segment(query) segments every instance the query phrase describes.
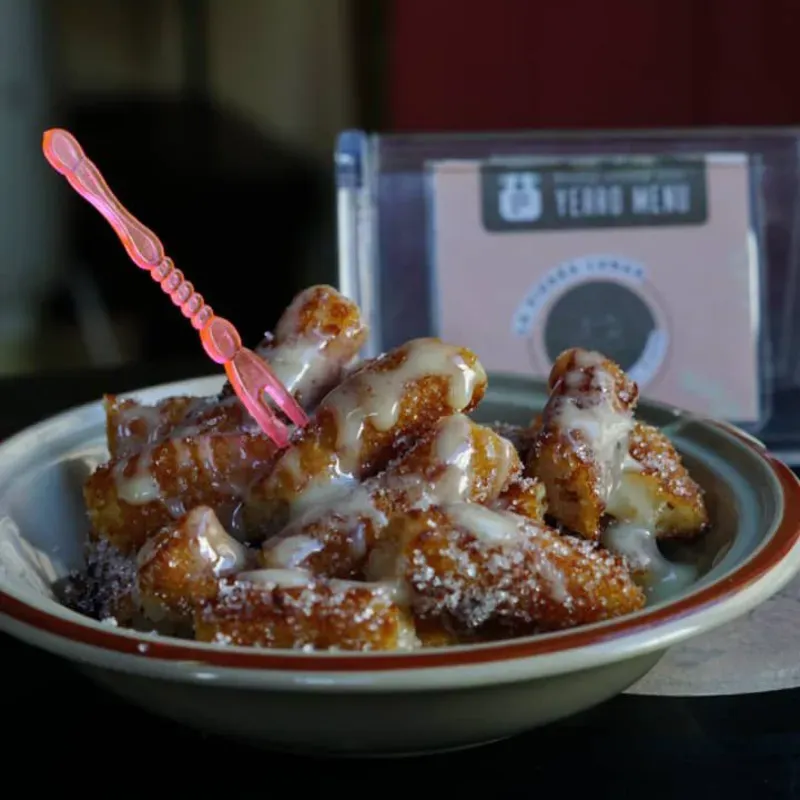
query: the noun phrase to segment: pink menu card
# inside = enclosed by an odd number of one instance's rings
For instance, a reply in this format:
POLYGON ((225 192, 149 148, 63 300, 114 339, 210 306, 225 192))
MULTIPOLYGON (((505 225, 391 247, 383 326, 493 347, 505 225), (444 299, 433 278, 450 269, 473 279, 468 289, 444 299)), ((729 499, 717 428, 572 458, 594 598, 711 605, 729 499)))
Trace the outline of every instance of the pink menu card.
POLYGON ((489 370, 545 377, 556 355, 567 347, 582 346, 600 350, 620 363, 640 385, 642 395, 701 414, 743 422, 758 422, 763 415, 759 341, 760 319, 760 271, 753 227, 753 195, 748 158, 740 154, 708 156, 685 167, 680 164, 532 165, 492 167, 470 162, 441 162, 430 167, 431 225, 437 335, 473 347, 489 370))

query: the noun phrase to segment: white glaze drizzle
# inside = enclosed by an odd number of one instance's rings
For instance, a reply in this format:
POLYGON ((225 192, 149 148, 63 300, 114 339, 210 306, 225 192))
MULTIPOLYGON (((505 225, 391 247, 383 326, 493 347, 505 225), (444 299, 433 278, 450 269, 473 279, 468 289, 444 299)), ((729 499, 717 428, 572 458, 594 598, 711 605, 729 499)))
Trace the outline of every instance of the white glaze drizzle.
POLYGON ((148 449, 127 459, 121 459, 115 462, 111 469, 111 476, 119 499, 129 504, 136 506, 158 501, 162 498, 162 492, 152 468, 152 452, 148 449))
MULTIPOLYGON (((314 506, 331 502, 334 497, 348 493, 358 481, 363 429, 368 420, 378 431, 388 431, 396 425, 407 385, 428 375, 444 376, 448 381, 448 402, 454 412, 462 411, 470 403, 477 385, 486 379, 481 365, 470 366, 465 360, 460 349, 435 339, 418 339, 408 343, 402 348, 406 357, 396 369, 380 371, 371 369, 370 364, 352 375, 327 395, 320 405, 320 412, 325 408, 333 413, 337 427, 336 460, 335 467, 311 480, 293 501, 292 518, 314 506)), ((298 450, 291 447, 282 457, 278 469, 288 469, 302 484, 304 477, 298 450)))
POLYGON ((474 536, 481 544, 492 545, 511 545, 519 543, 522 538, 526 520, 522 517, 511 512, 493 510, 478 504, 462 502, 450 504, 443 506, 443 510, 452 524, 474 536))
POLYGON ((657 538, 652 525, 613 521, 603 534, 603 544, 610 550, 625 558, 630 565, 635 577, 647 592, 651 602, 665 599, 685 589, 697 580, 697 571, 692 565, 670 562, 661 552, 657 543, 657 538))
POLYGON ((315 406, 324 394, 341 380, 348 362, 355 357, 366 332, 365 328, 355 316, 345 327, 327 325, 327 315, 332 304, 337 305, 349 303, 342 295, 330 286, 312 286, 298 294, 279 320, 273 335, 266 335, 264 340, 256 349, 256 353, 269 362, 275 374, 306 409, 315 406), (312 318, 303 320, 304 313, 310 309, 312 318))
POLYGON ((334 592, 341 593, 359 589, 366 590, 377 596, 381 596, 390 602, 394 602, 397 592, 397 586, 389 581, 381 581, 367 582, 337 579, 326 579, 313 576, 307 571, 300 569, 289 569, 268 568, 241 572, 236 577, 236 583, 250 585, 268 589, 276 588, 287 589, 309 587, 319 583, 328 587, 334 592))
POLYGON ((269 589, 274 588, 301 588, 310 586, 315 582, 315 578, 307 571, 298 569, 285 569, 269 568, 240 572, 236 577, 237 583, 246 584, 269 589))
MULTIPOLYGON (((270 567, 293 568, 299 566, 310 556, 322 550, 322 541, 303 532, 312 524, 325 519, 347 530, 353 557, 360 558, 368 554, 364 528, 369 523, 375 531, 382 530, 388 523, 386 516, 376 505, 375 498, 381 492, 403 496, 409 510, 464 500, 471 483, 471 473, 475 453, 472 441, 472 423, 466 415, 456 414, 440 421, 433 435, 432 450, 433 464, 429 465, 436 477, 429 481, 417 473, 396 474, 390 467, 378 477, 359 485, 327 506, 315 506, 296 519, 265 545, 264 554, 270 567)), ((490 455, 498 465, 496 491, 506 484, 516 460, 513 444, 497 436, 500 452, 490 455)), ((427 447, 427 442, 421 441, 419 447, 427 447)))
POLYGON ((213 573, 218 577, 229 575, 245 568, 251 560, 249 550, 224 530, 223 526, 210 511, 204 518, 203 523, 199 525, 196 534, 200 551, 204 559, 213 564, 213 573))
POLYGON ((575 355, 575 369, 567 371, 563 376, 561 392, 551 396, 548 409, 550 418, 555 425, 569 435, 573 432, 579 432, 583 443, 590 449, 598 470, 598 492, 601 502, 608 503, 618 485, 623 466, 634 460, 628 457, 629 437, 634 425, 633 413, 622 405, 617 397, 614 376, 603 367, 607 360, 600 353, 578 350, 575 355), (589 387, 585 386, 589 378, 589 387))
MULTIPOLYGON (((201 507, 192 510, 171 535, 177 537, 185 536, 196 542, 198 555, 204 564, 208 565, 215 576, 221 577, 233 574, 243 569, 250 563, 251 557, 247 548, 227 533, 211 509, 201 507)), ((157 554, 160 542, 159 537, 153 537, 145 542, 137 554, 137 567, 142 570, 157 554)))
POLYGON ((397 424, 401 404, 408 384, 429 375, 445 376, 448 380, 449 389, 448 402, 453 411, 461 411, 469 404, 477 384, 485 377, 482 368, 469 366, 458 348, 433 339, 417 339, 404 346, 405 358, 395 370, 375 371, 367 367, 329 394, 322 405, 333 411, 336 417, 338 434, 337 447, 341 474, 352 475, 357 472, 361 438, 367 420, 379 431, 388 431, 397 424))

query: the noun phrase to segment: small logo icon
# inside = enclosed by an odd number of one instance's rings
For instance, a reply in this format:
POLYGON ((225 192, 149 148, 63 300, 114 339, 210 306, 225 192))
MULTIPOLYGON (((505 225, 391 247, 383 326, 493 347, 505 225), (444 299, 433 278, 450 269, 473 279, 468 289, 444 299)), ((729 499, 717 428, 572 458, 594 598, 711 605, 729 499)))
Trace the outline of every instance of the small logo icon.
POLYGON ((498 208, 499 216, 505 221, 510 223, 523 222, 534 222, 542 216, 542 194, 540 186, 541 180, 539 174, 532 172, 508 172, 499 176, 498 208))

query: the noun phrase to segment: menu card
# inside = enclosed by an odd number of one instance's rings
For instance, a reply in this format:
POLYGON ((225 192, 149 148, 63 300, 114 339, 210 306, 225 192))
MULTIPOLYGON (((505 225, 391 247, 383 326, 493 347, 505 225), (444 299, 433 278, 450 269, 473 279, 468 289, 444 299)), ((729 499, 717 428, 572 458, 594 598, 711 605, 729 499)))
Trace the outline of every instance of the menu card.
POLYGON ((493 162, 445 161, 429 165, 430 237, 437 336, 472 347, 489 370, 545 377, 558 353, 572 346, 597 349, 616 361, 639 383, 642 395, 701 414, 747 423, 757 423, 763 415, 760 334, 761 285, 754 222, 754 193, 748 156, 734 153, 681 158, 631 156, 562 160, 522 159, 493 162))

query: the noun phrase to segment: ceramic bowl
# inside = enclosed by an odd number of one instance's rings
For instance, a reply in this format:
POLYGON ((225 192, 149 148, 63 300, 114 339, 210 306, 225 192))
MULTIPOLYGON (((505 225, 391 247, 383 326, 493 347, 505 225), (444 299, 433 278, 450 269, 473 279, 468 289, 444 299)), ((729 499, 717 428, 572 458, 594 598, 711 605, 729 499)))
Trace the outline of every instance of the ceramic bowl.
MULTIPOLYGON (((69 411, 26 430, 0 445, 0 627, 13 636, 72 661, 95 680, 134 703, 197 728, 278 749, 335 754, 406 754, 464 747, 508 737, 590 707, 622 691, 644 675, 669 647, 743 615, 786 585, 800 567, 800 486, 790 470, 770 457, 756 440, 726 425, 698 420, 660 406, 642 403, 639 417, 666 428, 705 491, 715 528, 702 544, 674 556, 695 562, 700 578, 680 593, 625 618, 559 633, 496 643, 401 654, 323 654, 226 648, 125 631, 85 618, 58 605, 50 588, 54 581, 79 565, 86 526, 80 486, 91 470, 106 457, 103 412, 99 402, 69 411)), ((483 421, 527 422, 545 401, 542 384, 498 376, 476 417, 483 421)), ((148 389, 134 394, 145 401, 176 394, 210 395, 220 389, 221 379, 207 378, 148 389)))

